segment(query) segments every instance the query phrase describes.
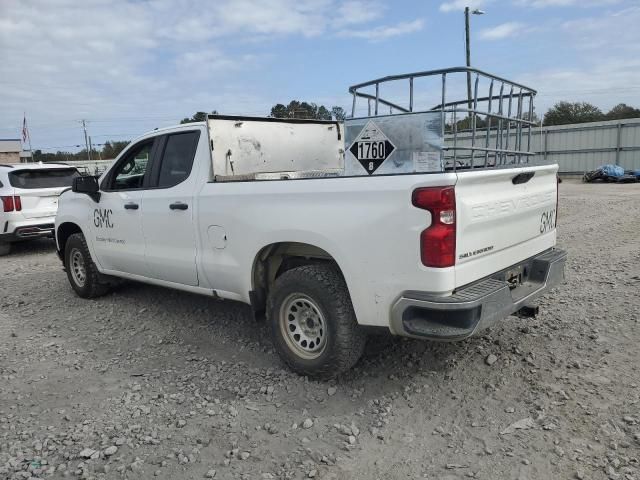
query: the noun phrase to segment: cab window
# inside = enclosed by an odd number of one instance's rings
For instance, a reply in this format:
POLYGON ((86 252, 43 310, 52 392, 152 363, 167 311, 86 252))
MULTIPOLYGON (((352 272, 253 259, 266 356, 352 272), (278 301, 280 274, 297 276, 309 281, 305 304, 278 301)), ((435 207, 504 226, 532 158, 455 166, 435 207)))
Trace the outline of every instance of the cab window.
POLYGON ((145 176, 147 175, 154 140, 150 139, 133 147, 119 163, 115 166, 111 177, 110 190, 122 190, 139 189, 143 188, 145 176))
POLYGON ((185 180, 190 174, 194 160, 199 135, 199 131, 190 131, 188 132, 172 134, 167 136, 159 171, 158 184, 158 188, 167 188, 175 186, 185 180))

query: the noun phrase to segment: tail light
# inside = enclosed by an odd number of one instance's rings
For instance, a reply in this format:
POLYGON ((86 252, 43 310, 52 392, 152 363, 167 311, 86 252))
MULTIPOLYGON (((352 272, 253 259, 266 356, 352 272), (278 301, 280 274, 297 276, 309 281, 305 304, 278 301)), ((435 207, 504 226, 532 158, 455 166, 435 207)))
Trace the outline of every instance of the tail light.
POLYGON ((456 244, 456 214, 455 189, 452 185, 448 187, 431 187, 415 189, 412 196, 412 204, 431 213, 432 221, 430 226, 421 233, 420 242, 421 259, 424 266, 441 268, 453 266, 455 262, 456 244))
POLYGON ((3 211, 5 212, 22 211, 21 199, 19 196, 3 196, 1 197, 3 207, 3 211))
POLYGON ((12 196, 2 196, 1 199, 2 199, 3 209, 4 212, 13 212, 15 208, 14 205, 14 197, 12 196))

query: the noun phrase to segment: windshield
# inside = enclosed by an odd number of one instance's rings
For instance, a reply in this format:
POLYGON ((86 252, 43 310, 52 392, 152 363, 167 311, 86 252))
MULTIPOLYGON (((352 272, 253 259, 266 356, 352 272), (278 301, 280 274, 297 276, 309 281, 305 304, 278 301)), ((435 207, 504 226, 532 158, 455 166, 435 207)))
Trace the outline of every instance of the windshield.
POLYGON ((45 169, 13 171, 9 173, 9 179, 12 186, 16 188, 25 189, 48 188, 68 187, 72 185, 73 178, 81 176, 75 168, 59 169, 45 169))

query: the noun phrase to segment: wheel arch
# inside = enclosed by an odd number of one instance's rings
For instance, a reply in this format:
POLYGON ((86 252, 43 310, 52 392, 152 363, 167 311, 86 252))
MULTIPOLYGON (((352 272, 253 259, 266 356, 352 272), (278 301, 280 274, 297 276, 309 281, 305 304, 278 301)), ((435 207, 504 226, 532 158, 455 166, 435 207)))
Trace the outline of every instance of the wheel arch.
POLYGON ((275 280, 283 273, 293 268, 305 265, 325 263, 332 264, 344 278, 343 272, 335 257, 325 250, 312 244, 300 242, 285 241, 272 243, 261 248, 254 258, 252 266, 251 283, 252 289, 249 295, 253 311, 259 314, 264 312, 268 293, 275 280))
POLYGON ((70 236, 76 233, 84 233, 79 225, 73 222, 62 222, 57 228, 55 233, 58 250, 59 255, 62 260, 64 254, 66 242, 70 236))

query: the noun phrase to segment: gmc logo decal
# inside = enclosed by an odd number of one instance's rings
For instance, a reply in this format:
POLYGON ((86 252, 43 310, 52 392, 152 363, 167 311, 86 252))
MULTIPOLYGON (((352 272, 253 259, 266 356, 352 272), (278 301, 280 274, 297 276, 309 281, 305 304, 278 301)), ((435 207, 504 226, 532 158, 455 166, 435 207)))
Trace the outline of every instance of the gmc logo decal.
POLYGON ((110 218, 112 214, 112 209, 94 209, 94 224, 96 228, 113 228, 114 226, 110 218))

